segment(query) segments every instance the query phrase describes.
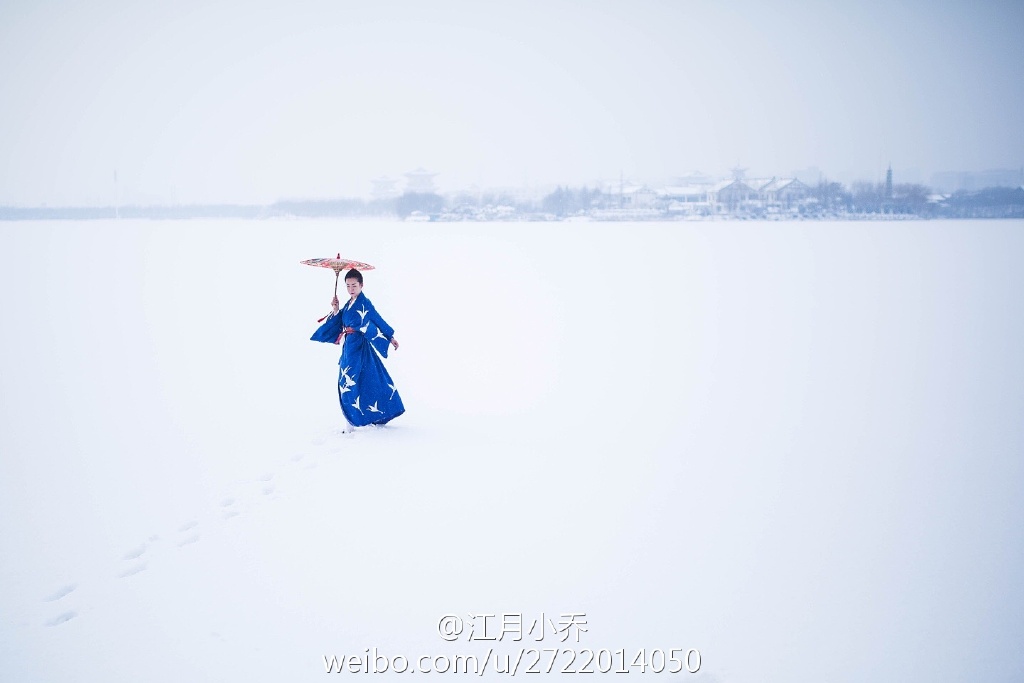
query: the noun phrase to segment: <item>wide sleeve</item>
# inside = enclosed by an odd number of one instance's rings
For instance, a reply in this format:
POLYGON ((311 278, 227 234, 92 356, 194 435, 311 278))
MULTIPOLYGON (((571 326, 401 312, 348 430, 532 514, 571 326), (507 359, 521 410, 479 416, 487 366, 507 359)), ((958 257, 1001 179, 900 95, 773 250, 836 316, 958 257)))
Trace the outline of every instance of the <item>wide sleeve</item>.
POLYGON ((389 341, 394 334, 394 329, 385 321, 371 304, 370 307, 369 316, 378 328, 389 341))
POLYGON ((382 357, 387 358, 391 339, 394 333, 393 329, 379 314, 368 298, 364 303, 364 312, 362 324, 359 330, 382 357))
POLYGON ((335 343, 343 330, 342 317, 340 313, 330 315, 327 319, 314 333, 309 340, 327 343, 335 343))

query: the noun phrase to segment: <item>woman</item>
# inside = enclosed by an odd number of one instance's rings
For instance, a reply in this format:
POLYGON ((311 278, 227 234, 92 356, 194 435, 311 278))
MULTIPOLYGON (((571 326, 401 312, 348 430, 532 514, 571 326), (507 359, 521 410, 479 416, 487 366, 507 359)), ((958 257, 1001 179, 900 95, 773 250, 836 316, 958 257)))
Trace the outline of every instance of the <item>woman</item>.
POLYGON ((350 426, 383 425, 404 412, 404 406, 391 378, 384 366, 380 356, 387 357, 389 344, 397 349, 399 345, 394 336, 394 330, 381 318, 368 298, 362 293, 363 276, 357 269, 346 272, 345 283, 350 298, 343 308, 339 308, 339 301, 336 295, 332 301, 332 313, 310 339, 315 341, 344 344, 339 364, 338 393, 343 414, 350 426))

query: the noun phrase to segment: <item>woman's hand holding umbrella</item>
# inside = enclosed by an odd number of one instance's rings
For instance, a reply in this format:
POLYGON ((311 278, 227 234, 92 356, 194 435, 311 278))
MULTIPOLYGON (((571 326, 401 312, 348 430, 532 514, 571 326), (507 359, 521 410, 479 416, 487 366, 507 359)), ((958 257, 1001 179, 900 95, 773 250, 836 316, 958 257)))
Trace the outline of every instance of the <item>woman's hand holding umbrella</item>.
MULTIPOLYGON (((361 271, 373 270, 375 266, 361 262, 348 259, 342 259, 339 252, 335 258, 319 258, 306 260, 299 262, 302 264, 333 269, 336 277, 334 290, 335 296, 332 302, 332 309, 334 314, 338 314, 337 291, 337 286, 340 273, 343 270, 354 268, 361 271)), ((329 316, 325 316, 317 320, 319 324, 329 316)))

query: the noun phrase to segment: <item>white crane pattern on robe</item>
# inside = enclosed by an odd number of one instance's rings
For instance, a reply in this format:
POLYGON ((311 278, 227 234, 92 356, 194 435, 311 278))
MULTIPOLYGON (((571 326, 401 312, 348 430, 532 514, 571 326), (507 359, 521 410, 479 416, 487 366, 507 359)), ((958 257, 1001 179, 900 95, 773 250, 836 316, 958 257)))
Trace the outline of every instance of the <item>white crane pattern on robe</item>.
POLYGON ((357 425, 372 424, 385 424, 405 411, 399 392, 381 362, 388 354, 392 330, 376 311, 371 303, 362 293, 350 302, 337 313, 329 317, 310 339, 326 343, 344 343, 338 379, 338 392, 343 411, 350 422, 357 425), (342 332, 347 325, 356 333, 343 338, 342 332), (391 394, 385 397, 388 388, 391 394), (350 391, 353 395, 344 397, 350 391))
POLYGON ((339 396, 352 390, 351 388, 357 383, 349 376, 348 371, 350 370, 350 366, 342 369, 341 374, 344 382, 339 382, 339 396))

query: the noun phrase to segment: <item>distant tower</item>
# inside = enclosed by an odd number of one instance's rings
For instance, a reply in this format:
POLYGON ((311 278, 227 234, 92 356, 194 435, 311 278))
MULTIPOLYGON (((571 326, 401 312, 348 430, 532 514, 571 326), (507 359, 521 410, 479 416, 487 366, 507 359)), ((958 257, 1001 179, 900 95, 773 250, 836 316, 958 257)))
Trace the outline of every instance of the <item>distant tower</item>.
POLYGON ((742 168, 738 166, 730 170, 732 171, 733 179, 737 181, 741 181, 745 178, 745 174, 748 169, 742 168))
POLYGON ((398 196, 399 192, 396 188, 397 180, 383 176, 373 180, 373 189, 371 192, 371 197, 376 200, 390 199, 398 196))
POLYGON ((891 200, 893 196, 893 174, 892 169, 890 164, 887 170, 886 176, 885 189, 885 197, 887 200, 891 200))
POLYGON ((406 179, 406 192, 415 193, 435 193, 436 189, 434 185, 433 178, 439 174, 426 171, 423 167, 419 167, 415 170, 404 174, 406 179))

